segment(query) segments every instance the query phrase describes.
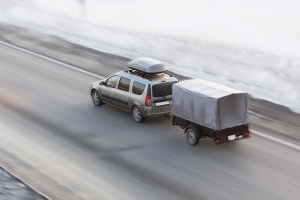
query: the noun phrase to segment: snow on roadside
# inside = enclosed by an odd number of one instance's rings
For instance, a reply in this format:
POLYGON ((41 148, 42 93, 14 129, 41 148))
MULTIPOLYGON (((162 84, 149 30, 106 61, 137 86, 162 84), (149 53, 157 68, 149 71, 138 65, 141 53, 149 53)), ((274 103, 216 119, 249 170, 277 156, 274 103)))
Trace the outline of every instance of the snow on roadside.
POLYGON ((43 197, 36 193, 23 183, 21 182, 10 174, 0 167, 0 199, 19 200, 46 200, 43 197))
MULTIPOLYGON (((243 90, 248 92, 254 97, 268 100, 288 107, 300 113, 300 93, 297 87, 300 83, 300 56, 297 50, 299 41, 296 28, 292 29, 294 22, 298 15, 296 11, 300 4, 294 2, 289 4, 280 0, 273 2, 266 0, 258 4, 256 0, 249 3, 240 3, 235 0, 231 0, 225 5, 220 1, 213 2, 205 0, 198 1, 200 11, 190 5, 182 7, 182 1, 163 1, 158 8, 154 1, 145 5, 134 0, 124 3, 118 0, 112 1, 103 1, 87 0, 81 5, 76 1, 67 0, 61 1, 44 1, 26 0, 27 2, 15 0, 11 0, 5 3, 0 3, 1 14, 0 20, 16 25, 29 28, 44 33, 58 36, 70 41, 103 51, 131 58, 146 56, 157 58, 168 63, 171 70, 184 75, 203 78, 243 90), (171 2, 172 8, 165 9, 171 2), (201 28, 192 28, 201 24, 201 28), (280 12, 286 13, 283 18, 280 12), (155 12, 155 16, 151 15, 151 11, 155 12), (181 11, 183 15, 176 15, 181 11), (267 50, 271 53, 262 53, 267 50), (223 24, 218 20, 223 19, 223 24)), ((196 2, 193 0, 189 0, 190 4, 196 2)))

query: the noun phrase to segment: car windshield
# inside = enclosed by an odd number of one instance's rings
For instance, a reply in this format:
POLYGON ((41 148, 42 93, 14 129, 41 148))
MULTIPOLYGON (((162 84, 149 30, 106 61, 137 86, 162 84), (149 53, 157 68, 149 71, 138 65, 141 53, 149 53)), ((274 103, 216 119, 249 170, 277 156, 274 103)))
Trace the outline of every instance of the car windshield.
POLYGON ((158 84, 152 86, 153 97, 160 97, 165 96, 172 95, 172 85, 177 82, 175 81, 171 82, 167 82, 158 84))

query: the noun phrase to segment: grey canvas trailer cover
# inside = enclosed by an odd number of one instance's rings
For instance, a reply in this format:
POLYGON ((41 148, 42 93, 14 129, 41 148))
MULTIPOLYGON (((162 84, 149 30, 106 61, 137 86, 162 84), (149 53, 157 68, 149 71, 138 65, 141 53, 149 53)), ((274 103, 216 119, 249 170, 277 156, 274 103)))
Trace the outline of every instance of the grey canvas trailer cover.
POLYGON ((249 137, 248 112, 248 93, 241 91, 212 82, 200 79, 191 79, 177 83, 172 86, 172 93, 173 97, 171 115, 171 121, 173 125, 177 125, 185 130, 187 142, 191 145, 195 145, 198 144, 200 138, 206 138, 204 137, 212 138, 216 144, 219 144, 240 139, 249 137))

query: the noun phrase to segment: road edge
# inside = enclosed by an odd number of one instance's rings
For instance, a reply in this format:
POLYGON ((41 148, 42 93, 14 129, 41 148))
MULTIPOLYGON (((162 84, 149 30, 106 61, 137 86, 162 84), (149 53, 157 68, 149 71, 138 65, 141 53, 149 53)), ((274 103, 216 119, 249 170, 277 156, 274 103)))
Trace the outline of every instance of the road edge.
POLYGON ((50 200, 52 199, 47 196, 47 195, 40 191, 32 185, 30 184, 26 181, 22 179, 15 173, 11 170, 6 167, 7 166, 0 165, 0 169, 1 168, 10 175, 16 179, 20 182, 27 186, 28 188, 42 197, 46 200, 50 200))

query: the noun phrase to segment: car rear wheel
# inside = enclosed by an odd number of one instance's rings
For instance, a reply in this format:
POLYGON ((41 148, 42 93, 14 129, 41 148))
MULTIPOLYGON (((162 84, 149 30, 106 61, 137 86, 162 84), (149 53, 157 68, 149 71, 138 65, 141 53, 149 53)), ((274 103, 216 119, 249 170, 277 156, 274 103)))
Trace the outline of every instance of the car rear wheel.
POLYGON ((99 93, 98 94, 97 90, 93 90, 92 93, 92 98, 94 105, 99 106, 101 105, 101 101, 99 93))
POLYGON ((132 116, 135 121, 135 122, 139 123, 143 122, 144 118, 142 113, 140 109, 136 106, 134 106, 132 110, 132 116))
POLYGON ((188 127, 187 125, 186 132, 186 139, 189 145, 193 146, 197 145, 200 139, 200 133, 199 129, 195 126, 193 125, 189 125, 188 127))

